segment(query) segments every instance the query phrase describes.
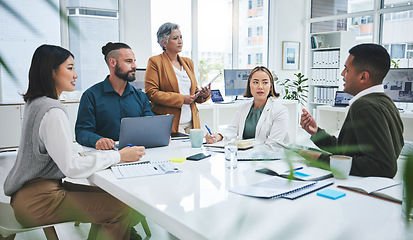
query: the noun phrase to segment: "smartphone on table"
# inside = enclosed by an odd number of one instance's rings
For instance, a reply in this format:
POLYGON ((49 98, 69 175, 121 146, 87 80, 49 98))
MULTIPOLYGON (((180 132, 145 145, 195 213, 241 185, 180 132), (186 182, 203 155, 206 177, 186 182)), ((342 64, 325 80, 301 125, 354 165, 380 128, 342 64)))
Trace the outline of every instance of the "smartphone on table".
POLYGON ((211 156, 210 154, 198 153, 199 154, 195 154, 187 157, 186 159, 189 160, 197 161, 211 156))

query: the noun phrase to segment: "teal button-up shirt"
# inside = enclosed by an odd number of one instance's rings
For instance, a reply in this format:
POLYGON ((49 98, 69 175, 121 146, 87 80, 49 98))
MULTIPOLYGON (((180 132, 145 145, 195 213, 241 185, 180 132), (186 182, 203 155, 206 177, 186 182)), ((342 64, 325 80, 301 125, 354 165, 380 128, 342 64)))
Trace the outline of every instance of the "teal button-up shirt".
POLYGON ((108 76, 104 81, 96 84, 85 91, 82 96, 80 102, 76 124, 75 128, 76 140, 79 144, 91 147, 95 147, 96 142, 103 137, 112 139, 115 141, 119 141, 120 123, 122 118, 127 117, 131 117, 154 116, 149 99, 146 96, 142 91, 138 90, 129 83, 128 82, 121 97, 113 88, 109 81, 108 76))

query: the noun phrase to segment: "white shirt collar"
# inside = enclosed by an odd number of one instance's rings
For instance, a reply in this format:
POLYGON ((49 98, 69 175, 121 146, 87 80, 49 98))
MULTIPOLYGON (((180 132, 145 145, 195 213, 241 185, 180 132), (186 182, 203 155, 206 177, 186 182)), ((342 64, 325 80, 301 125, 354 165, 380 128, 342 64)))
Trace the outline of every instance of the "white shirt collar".
POLYGON ((373 93, 384 93, 383 85, 379 84, 366 89, 360 92, 356 95, 349 101, 349 105, 350 105, 358 99, 366 95, 373 93))

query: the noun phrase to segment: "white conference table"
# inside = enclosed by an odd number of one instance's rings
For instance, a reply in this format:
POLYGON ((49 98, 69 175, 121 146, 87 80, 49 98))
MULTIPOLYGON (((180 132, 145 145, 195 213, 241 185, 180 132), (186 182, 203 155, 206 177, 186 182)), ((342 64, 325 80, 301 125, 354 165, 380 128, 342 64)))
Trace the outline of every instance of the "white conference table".
MULTIPOLYGON (((109 169, 98 172, 90 177, 89 181, 105 190, 152 220, 180 239, 196 240, 201 239, 314 239, 322 240, 341 239, 413 239, 412 230, 407 231, 401 216, 401 205, 394 203, 337 188, 337 183, 348 180, 334 180, 335 184, 327 188, 338 190, 346 193, 345 197, 335 200, 320 197, 313 193, 295 200, 279 199, 261 199, 243 196, 227 191, 231 187, 242 185, 271 177, 254 171, 263 166, 275 166, 283 164, 283 160, 262 162, 256 161, 240 161, 236 170, 230 170, 225 168, 224 154, 212 152, 212 157, 197 161, 188 161, 174 164, 183 172, 179 173, 124 179, 116 179, 109 169)), ((199 148, 192 148, 189 142, 175 140, 167 147, 148 149, 143 159, 152 161, 167 160, 172 157, 185 157, 203 151, 199 148)), ((350 176, 349 180, 357 178, 350 176)))

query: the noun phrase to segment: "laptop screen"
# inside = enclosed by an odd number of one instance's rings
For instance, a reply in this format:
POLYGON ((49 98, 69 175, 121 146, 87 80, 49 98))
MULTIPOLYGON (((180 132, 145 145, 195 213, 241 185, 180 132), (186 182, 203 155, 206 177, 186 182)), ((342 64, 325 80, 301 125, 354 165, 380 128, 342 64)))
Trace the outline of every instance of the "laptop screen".
POLYGON ((220 92, 220 90, 211 90, 211 100, 214 102, 220 101, 224 101, 224 100, 220 92))
POLYGON ((353 98, 353 96, 349 94, 342 91, 336 91, 335 102, 334 106, 343 107, 347 106, 349 105, 349 101, 353 98))

